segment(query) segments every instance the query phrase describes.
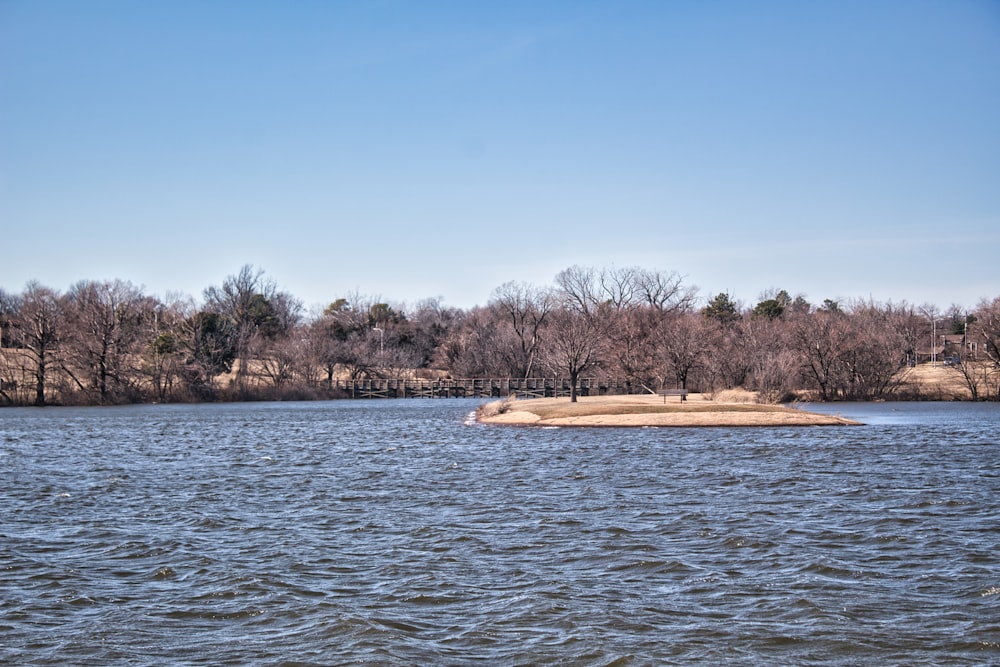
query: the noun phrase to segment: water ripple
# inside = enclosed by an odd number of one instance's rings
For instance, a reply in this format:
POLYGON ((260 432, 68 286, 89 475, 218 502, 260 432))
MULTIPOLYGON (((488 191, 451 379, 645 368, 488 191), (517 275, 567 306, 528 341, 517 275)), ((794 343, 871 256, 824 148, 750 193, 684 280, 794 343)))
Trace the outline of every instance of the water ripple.
POLYGON ((6 510, 0 538, 0 665, 342 665, 365 664, 636 665, 701 663, 830 665, 933 664, 979 665, 1000 662, 1000 456, 1000 415, 995 405, 834 406, 871 425, 854 429, 604 429, 504 430, 469 423, 472 401, 406 401, 30 410, 0 412, 0 505, 6 510))

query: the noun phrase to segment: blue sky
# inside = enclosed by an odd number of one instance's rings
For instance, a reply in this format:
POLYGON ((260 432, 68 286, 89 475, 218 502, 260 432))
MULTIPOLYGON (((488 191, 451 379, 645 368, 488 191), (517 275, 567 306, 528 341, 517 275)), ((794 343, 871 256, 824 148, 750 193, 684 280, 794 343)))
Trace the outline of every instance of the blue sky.
POLYGON ((1000 295, 1000 7, 996 0, 785 2, 670 1, 576 2, 257 2, 0 0, 0 288, 18 292, 31 278, 62 291, 78 280, 122 278, 162 297, 173 291, 194 296, 251 263, 308 305, 324 304, 354 291, 405 304, 436 297, 453 306, 485 304, 494 288, 511 279, 547 286, 567 266, 633 266, 678 272, 706 298, 723 290, 750 304, 766 289, 784 289, 818 303, 827 298, 967 305, 1000 295))

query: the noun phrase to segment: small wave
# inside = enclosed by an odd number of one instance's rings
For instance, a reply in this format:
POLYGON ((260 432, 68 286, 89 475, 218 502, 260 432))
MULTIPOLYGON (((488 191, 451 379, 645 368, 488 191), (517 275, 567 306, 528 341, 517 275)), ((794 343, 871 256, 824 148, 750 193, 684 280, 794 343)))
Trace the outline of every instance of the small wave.
POLYGON ((403 598, 403 602, 416 605, 423 605, 430 606, 454 604, 463 600, 461 598, 451 595, 433 595, 421 593, 410 597, 403 598))
POLYGON ((377 624, 390 629, 410 633, 418 633, 424 630, 424 628, 413 623, 393 618, 373 618, 371 621, 377 624))
MULTIPOLYGON (((994 450, 922 435, 924 427, 872 428, 864 438, 838 431, 711 431, 461 428, 473 403, 344 401, 295 407, 273 406, 259 421, 252 406, 169 407, 186 420, 178 427, 119 420, 115 411, 94 412, 92 437, 64 446, 81 427, 67 428, 59 410, 40 412, 18 432, 3 412, 3 428, 38 446, 0 453, 10 483, 0 487, 5 522, 0 527, 0 664, 194 664, 209 655, 213 664, 278 664, 290 656, 309 664, 637 664, 984 664, 999 654, 994 610, 1000 601, 994 493, 1000 469, 994 450), (42 420, 56 420, 49 435, 34 436, 42 420), (135 444, 137 435, 153 430, 152 442, 135 444)), ((995 442, 994 410, 979 439, 995 442)))

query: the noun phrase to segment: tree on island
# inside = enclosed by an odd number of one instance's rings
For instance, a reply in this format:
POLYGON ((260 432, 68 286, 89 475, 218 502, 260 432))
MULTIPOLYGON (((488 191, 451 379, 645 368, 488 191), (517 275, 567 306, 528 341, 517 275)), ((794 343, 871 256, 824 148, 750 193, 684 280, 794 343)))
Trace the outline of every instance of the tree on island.
POLYGON ((570 384, 570 402, 577 402, 578 385, 581 374, 600 367, 605 349, 605 335, 598 320, 572 308, 562 307, 551 312, 543 354, 547 365, 555 374, 566 373, 570 384))

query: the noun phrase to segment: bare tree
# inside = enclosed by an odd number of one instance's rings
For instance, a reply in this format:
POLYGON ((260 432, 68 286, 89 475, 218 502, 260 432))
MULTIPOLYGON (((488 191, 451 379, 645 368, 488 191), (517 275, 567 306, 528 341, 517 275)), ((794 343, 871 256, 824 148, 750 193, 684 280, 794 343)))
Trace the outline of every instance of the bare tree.
POLYGON ((614 319, 610 335, 610 346, 617 368, 632 385, 652 391, 654 387, 663 383, 662 367, 660 354, 663 343, 659 330, 664 314, 647 307, 641 308, 637 307, 618 312, 614 319))
POLYGON ((555 280, 559 293, 559 299, 561 307, 570 309, 586 315, 592 315, 602 302, 597 273, 594 269, 575 265, 558 273, 555 280))
POLYGON ((753 338, 744 334, 748 322, 736 314, 735 319, 720 319, 714 315, 705 315, 703 311, 709 348, 706 355, 705 368, 712 389, 730 389, 746 385, 754 366, 755 351, 753 338))
POLYGON ((844 358, 848 383, 845 393, 846 397, 868 400, 884 399, 900 385, 905 376, 905 356, 906 338, 901 332, 900 321, 892 304, 882 304, 859 301, 851 306, 851 336, 844 358))
POLYGON ((920 316, 915 308, 903 301, 899 306, 894 307, 893 320, 896 334, 902 338, 902 351, 905 364, 912 366, 918 362, 918 350, 921 345, 921 337, 924 325, 924 319, 920 316))
POLYGON ((575 265, 559 273, 554 281, 566 300, 566 305, 585 313, 593 311, 597 307, 608 306, 616 312, 638 307, 646 306, 663 311, 687 310, 692 307, 696 298, 697 288, 684 286, 682 277, 675 272, 666 272, 635 267, 607 268, 598 271, 592 268, 575 265))
POLYGON ((204 290, 206 310, 216 314, 225 320, 225 324, 231 333, 237 361, 237 385, 241 388, 245 386, 249 374, 250 360, 253 340, 259 333, 263 318, 267 318, 266 306, 277 292, 276 284, 264 275, 264 271, 245 264, 237 274, 228 276, 220 286, 212 286, 204 290))
POLYGON ((633 273, 636 293, 640 296, 642 302, 659 311, 671 312, 676 311, 684 312, 690 310, 694 305, 697 298, 697 288, 693 286, 684 286, 682 277, 675 271, 668 272, 640 269, 635 269, 633 273))
POLYGON ((709 341, 704 322, 701 317, 690 313, 678 313, 661 313, 659 318, 658 334, 660 367, 663 373, 660 379, 661 388, 666 385, 668 378, 683 389, 687 389, 692 372, 701 365, 708 350, 709 341))
POLYGON ((555 303, 550 292, 524 283, 509 282, 502 285, 495 290, 490 304, 502 317, 509 326, 514 335, 513 339, 516 345, 509 348, 509 365, 512 373, 524 378, 530 377, 534 370, 541 341, 541 334, 547 318, 555 303))
POLYGON ((142 292, 128 281, 115 280, 102 282, 82 281, 73 286, 67 295, 68 311, 72 332, 67 338, 67 356, 63 367, 82 391, 94 393, 101 404, 140 398, 138 361, 143 330, 142 292))
POLYGON ((790 319, 791 333, 791 343, 799 358, 800 372, 805 380, 819 389, 821 401, 833 400, 844 366, 843 355, 847 352, 850 332, 846 314, 838 309, 833 311, 827 310, 820 310, 810 314, 799 315, 790 319))
MULTIPOLYGON (((978 401, 988 398, 987 393, 991 387, 998 387, 1000 378, 992 364, 977 361, 963 356, 955 367, 969 390, 972 401, 978 401)), ((997 394, 996 398, 1000 398, 1000 387, 997 394)))
POLYGON ((20 392, 24 385, 24 373, 18 362, 20 357, 19 351, 9 349, 5 352, 4 347, 9 348, 14 341, 14 324, 21 307, 21 299, 19 295, 12 294, 0 288, 0 397, 6 404, 14 404, 23 402, 20 396, 20 392))
POLYGON ((245 389, 250 375, 250 360, 263 354, 270 342, 285 335, 298 323, 301 313, 301 303, 286 293, 279 292, 275 283, 264 275, 264 271, 245 264, 237 275, 227 277, 220 287, 212 286, 204 291, 206 309, 224 318, 226 326, 231 333, 237 361, 236 385, 240 390, 245 389))
POLYGON ((221 314, 207 309, 188 313, 184 320, 181 332, 180 344, 184 354, 184 362, 180 370, 187 388, 197 399, 215 399, 217 390, 215 380, 218 375, 230 372, 237 355, 236 350, 236 336, 232 322, 221 314))
POLYGON ((748 354, 749 372, 744 383, 747 388, 758 392, 761 397, 770 402, 782 399, 792 388, 797 368, 794 355, 789 352, 785 323, 779 319, 773 319, 767 314, 755 314, 743 320, 740 325, 743 348, 748 354))
POLYGON ((460 326, 463 315, 461 310, 444 306, 439 298, 421 300, 412 311, 406 311, 410 330, 407 343, 416 359, 415 368, 441 367, 442 363, 441 348, 453 328, 460 326))
POLYGON ((975 330, 977 339, 985 356, 996 366, 1000 368, 1000 296, 989 302, 983 301, 977 309, 977 320, 975 330))
POLYGON ((974 326, 971 328, 973 338, 984 359, 979 368, 977 375, 981 380, 981 384, 986 390, 983 397, 992 400, 1000 400, 1000 296, 990 301, 982 301, 977 308, 974 326))
POLYGON ((141 370, 152 390, 155 401, 166 401, 171 399, 183 361, 183 334, 186 317, 194 308, 191 297, 168 296, 168 302, 164 303, 152 297, 147 297, 142 304, 145 331, 143 335, 145 347, 141 357, 141 370))
POLYGON ((352 293, 331 303, 310 329, 309 336, 314 339, 311 344, 321 360, 327 374, 327 382, 332 385, 335 368, 342 368, 351 379, 378 376, 381 368, 392 359, 395 333, 406 323, 402 313, 375 298, 357 293, 352 293))
POLYGON ((21 296, 17 312, 12 314, 10 321, 12 328, 11 337, 26 365, 25 370, 33 380, 34 395, 33 403, 39 406, 46 405, 51 370, 60 366, 59 348, 65 325, 65 316, 63 300, 57 292, 33 281, 28 283, 21 296))
MULTIPOLYGON (((605 269, 599 273, 597 294, 601 304, 605 306, 601 316, 608 318, 607 327, 611 347, 621 372, 635 385, 649 388, 654 385, 662 385, 665 380, 662 373, 669 354, 664 348, 668 334, 662 330, 670 314, 686 312, 693 304, 695 289, 684 288, 682 278, 674 272, 653 271, 637 267, 628 267, 617 269, 605 269)), ((683 356, 682 348, 673 352, 683 356)))
POLYGON ((300 363, 305 345, 301 341, 305 334, 301 336, 289 335, 280 337, 270 341, 265 352, 259 356, 260 362, 260 373, 274 389, 284 389, 294 382, 300 363))
POLYGON ((582 373, 599 367, 603 360, 606 339, 600 318, 594 315, 593 311, 588 315, 570 307, 563 307, 552 311, 547 329, 543 355, 548 366, 556 373, 566 372, 570 378, 571 403, 577 401, 578 383, 582 373))
POLYGON ((340 347, 346 338, 346 332, 339 327, 336 318, 331 314, 325 312, 308 323, 305 334, 307 340, 305 353, 308 360, 308 366, 322 369, 322 378, 313 378, 309 372, 310 383, 324 383, 328 391, 332 389, 335 378, 336 367, 340 362, 340 347))
POLYGON ((640 304, 643 296, 640 291, 640 269, 633 267, 612 268, 604 268, 597 274, 594 298, 598 301, 606 304, 616 311, 632 308, 640 304))
POLYGON ((445 367, 459 377, 509 377, 521 374, 522 370, 516 370, 509 360, 516 358, 516 351, 520 349, 520 343, 509 323, 494 305, 487 308, 479 307, 471 309, 464 317, 460 326, 450 332, 448 337, 442 346, 442 357, 445 367))

